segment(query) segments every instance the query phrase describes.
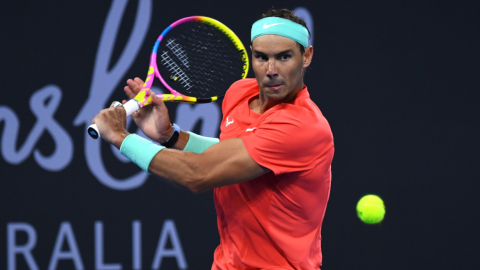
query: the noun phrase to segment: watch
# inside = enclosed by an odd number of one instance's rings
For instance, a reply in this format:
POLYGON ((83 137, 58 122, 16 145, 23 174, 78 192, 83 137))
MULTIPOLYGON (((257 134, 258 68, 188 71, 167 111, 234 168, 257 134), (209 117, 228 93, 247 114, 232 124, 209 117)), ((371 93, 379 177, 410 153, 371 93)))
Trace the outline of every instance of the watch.
POLYGON ((174 130, 174 131, 170 138, 164 143, 160 143, 161 145, 167 147, 165 148, 169 148, 173 146, 177 141, 179 137, 180 133, 180 127, 174 123, 173 122, 174 130))

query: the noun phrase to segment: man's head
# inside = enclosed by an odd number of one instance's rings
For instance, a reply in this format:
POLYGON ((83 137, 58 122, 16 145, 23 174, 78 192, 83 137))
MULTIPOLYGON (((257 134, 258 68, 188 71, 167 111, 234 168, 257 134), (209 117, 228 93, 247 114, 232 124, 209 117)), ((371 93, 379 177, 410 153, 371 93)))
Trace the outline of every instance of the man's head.
MULTIPOLYGON (((290 10, 286 9, 275 9, 273 8, 262 14, 261 18, 273 17, 277 17, 285 19, 287 19, 302 26, 307 30, 308 34, 308 39, 310 39, 311 33, 310 33, 305 21, 296 15, 290 10)), ((301 45, 301 44, 297 42, 297 44, 299 47, 302 54, 305 52, 305 47, 301 45)))
POLYGON ((259 86, 262 99, 271 100, 278 100, 284 102, 288 101, 296 95, 303 87, 303 76, 306 68, 310 65, 313 54, 313 48, 308 45, 309 32, 304 21, 290 11, 285 9, 279 10, 271 10, 262 15, 263 18, 254 23, 252 27, 252 66, 259 86))

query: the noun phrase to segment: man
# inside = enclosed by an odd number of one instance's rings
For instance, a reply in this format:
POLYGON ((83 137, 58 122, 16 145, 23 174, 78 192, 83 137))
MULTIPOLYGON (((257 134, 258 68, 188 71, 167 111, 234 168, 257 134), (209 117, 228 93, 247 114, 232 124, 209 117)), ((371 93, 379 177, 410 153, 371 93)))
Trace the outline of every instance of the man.
MULTIPOLYGON (((329 125, 316 105, 310 100, 308 91, 303 82, 303 76, 312 59, 313 49, 308 43, 309 32, 304 22, 288 10, 270 10, 252 26, 252 65, 256 78, 241 80, 232 85, 225 96, 222 107, 223 114, 220 139, 208 138, 179 130, 178 126, 171 126, 165 104, 151 93, 154 105, 143 108, 133 116, 137 124, 147 136, 169 148, 161 147, 126 131, 125 111, 122 107, 104 109, 92 122, 97 123, 102 136, 143 169, 180 187, 186 188, 196 193, 213 189, 221 242, 215 252, 212 269, 318 269, 321 264, 321 227, 330 191, 331 172, 330 167, 334 151, 333 139, 329 125)), ((128 80, 125 91, 130 98, 134 97, 143 84, 141 79, 128 80)))

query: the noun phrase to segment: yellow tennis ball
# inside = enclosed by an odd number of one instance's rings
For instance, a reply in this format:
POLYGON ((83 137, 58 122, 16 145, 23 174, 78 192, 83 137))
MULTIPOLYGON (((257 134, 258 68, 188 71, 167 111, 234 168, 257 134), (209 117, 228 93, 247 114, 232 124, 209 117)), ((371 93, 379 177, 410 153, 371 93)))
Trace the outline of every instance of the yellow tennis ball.
POLYGON ((366 195, 360 199, 358 203, 356 208, 358 217, 365 223, 370 224, 375 224, 380 222, 383 220, 385 213, 385 207, 383 202, 381 198, 376 195, 366 195))

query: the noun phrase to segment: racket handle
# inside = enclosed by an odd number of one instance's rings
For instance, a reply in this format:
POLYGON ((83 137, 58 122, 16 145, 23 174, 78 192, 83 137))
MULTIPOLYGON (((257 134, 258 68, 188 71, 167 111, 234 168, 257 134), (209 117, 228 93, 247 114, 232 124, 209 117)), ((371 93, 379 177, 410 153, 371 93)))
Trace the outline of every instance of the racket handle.
POLYGON ((96 124, 92 124, 88 127, 87 131, 91 138, 96 139, 98 139, 100 136, 98 128, 96 124))
MULTIPOLYGON (((140 107, 139 102, 134 99, 130 99, 127 103, 123 104, 124 110, 125 108, 126 116, 128 117, 140 109, 140 107)), ((96 124, 93 124, 88 127, 87 132, 93 139, 97 139, 101 136, 100 135, 98 128, 96 124)), ((111 107, 116 107, 121 106, 123 105, 119 102, 114 102, 111 107)))

